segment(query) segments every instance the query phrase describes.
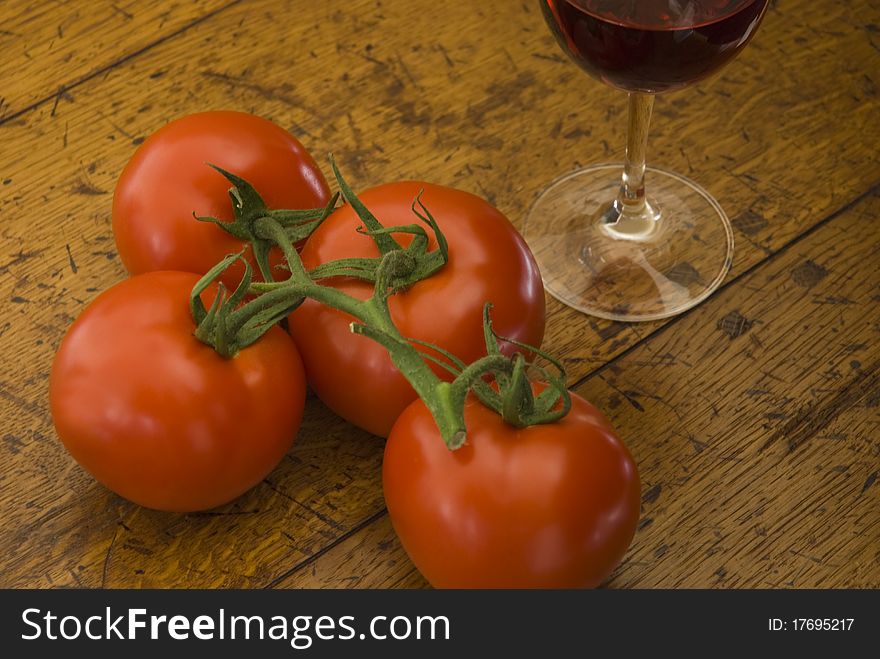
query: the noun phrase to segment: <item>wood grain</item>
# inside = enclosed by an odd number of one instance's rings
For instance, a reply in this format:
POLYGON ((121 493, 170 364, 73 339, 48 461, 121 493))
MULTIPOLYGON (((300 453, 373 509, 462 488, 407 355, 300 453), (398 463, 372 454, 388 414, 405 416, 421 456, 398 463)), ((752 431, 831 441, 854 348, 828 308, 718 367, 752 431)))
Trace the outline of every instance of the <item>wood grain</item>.
POLYGON ((232 0, 193 0, 185 2, 177 0, 147 3, 130 0, 75 0, 68 2, 53 0, 4 0, 1 10, 3 22, 0 31, 0 122, 18 115, 40 102, 49 102, 56 110, 59 103, 75 103, 73 88, 110 67, 166 39, 181 35, 189 27, 210 18, 218 11, 236 3, 232 0))
MULTIPOLYGON (((172 516, 139 509, 104 491, 74 464, 55 438, 45 399, 51 357, 68 324, 96 294, 124 276, 110 233, 110 200, 115 178, 142 138, 173 117, 208 108, 230 107, 265 115, 297 134, 316 155, 332 148, 358 188, 400 178, 422 178, 474 191, 494 201, 516 224, 545 182, 577 164, 621 157, 624 99, 587 78, 561 56, 532 3, 406 2, 389 9, 367 1, 300 3, 260 0, 229 7, 152 47, 158 33, 141 26, 121 39, 112 22, 100 22, 99 3, 82 10, 88 36, 107 47, 84 58, 108 70, 79 83, 71 101, 47 102, 0 124, 0 215, 4 219, 0 234, 0 417, 3 421, 0 472, 0 509, 6 526, 0 542, 0 585, 254 586, 299 583, 312 567, 326 584, 342 585, 355 573, 343 555, 356 544, 378 572, 362 577, 362 583, 413 585, 409 563, 381 567, 382 550, 381 442, 345 425, 312 399, 296 446, 265 483, 226 508, 200 515, 172 516), (494 18, 503 4, 505 21, 494 18)), ((725 328, 750 321, 745 304, 766 295, 743 284, 804 244, 819 254, 824 246, 802 239, 776 257, 778 251, 842 208, 862 208, 880 176, 876 145, 880 139, 876 73, 880 68, 880 39, 868 26, 880 22, 876 6, 860 0, 860 10, 795 0, 773 7, 753 43, 717 79, 657 101, 651 158, 700 181, 724 203, 738 233, 734 271, 719 298, 732 301, 718 318, 701 309, 684 318, 695 329, 660 354, 674 362, 687 349, 686 336, 698 345, 720 335, 716 323, 738 307, 747 319, 727 318, 725 328)), ((624 363, 665 337, 681 335, 680 324, 660 335, 662 323, 627 326, 588 319, 550 301, 547 347, 563 357, 575 381, 587 378, 584 390, 633 438, 654 422, 634 416, 626 399, 613 410, 611 393, 594 372, 622 353, 624 363)), ((623 388, 686 403, 696 390, 691 373, 656 383, 650 367, 623 388)), ((56 69, 51 80, 29 73, 6 89, 69 87, 92 69, 56 69)), ((672 585, 675 574, 626 564, 614 583, 672 585)), ((827 576, 834 583, 876 580, 877 566, 863 564, 862 571, 827 576)), ((178 27, 222 5, 204 3, 174 13, 178 27)), ((813 354, 783 340, 792 373, 813 354)), ((717 375, 707 386, 730 405, 741 402, 717 375)), ((743 424, 729 428, 732 437, 750 447, 758 429, 743 424)), ((674 494, 688 511, 704 492, 683 487, 674 494)), ((742 556, 742 584, 767 572, 742 556)), ((762 398, 745 401, 742 416, 765 414, 762 398)), ((34 19, 33 35, 54 28, 46 12, 34 19)), ((839 420, 860 438, 869 429, 843 414, 839 420)), ((139 4, 146 22, 158 20, 156 5, 139 4)), ((789 404, 806 405, 811 399, 800 389, 789 404)), ((828 442, 826 462, 846 450, 828 442)), ((864 260, 851 264, 866 277, 873 274, 864 260)), ((793 544, 812 522, 791 529, 793 544)), ((654 522, 640 533, 634 556, 648 535, 654 522)), ((663 452, 646 446, 641 462, 663 452)), ((0 14, 11 18, 15 4, 2 4, 0 14)), ((798 276, 807 282, 817 274, 808 268, 798 276)), ((753 377, 757 365, 739 356, 753 377)), ((738 484, 718 485, 730 497, 738 484)), ((636 398, 643 408, 660 403, 636 398)), ((50 53, 38 58, 50 70, 50 53)), ((659 483, 644 477, 646 491, 659 483)), ((826 223, 835 226, 852 211, 826 223)), ((704 586, 716 582, 700 572, 704 586)))
MULTIPOLYGON (((770 587, 775 588, 880 587, 880 423, 880 272, 860 269, 860 263, 880 263, 880 196, 874 195, 831 221, 746 277, 584 382, 577 392, 607 411, 636 457, 643 485, 642 515, 634 544, 608 584, 614 587, 770 587)), ((386 514, 278 583, 280 587, 416 587, 426 585, 397 540, 386 514)))

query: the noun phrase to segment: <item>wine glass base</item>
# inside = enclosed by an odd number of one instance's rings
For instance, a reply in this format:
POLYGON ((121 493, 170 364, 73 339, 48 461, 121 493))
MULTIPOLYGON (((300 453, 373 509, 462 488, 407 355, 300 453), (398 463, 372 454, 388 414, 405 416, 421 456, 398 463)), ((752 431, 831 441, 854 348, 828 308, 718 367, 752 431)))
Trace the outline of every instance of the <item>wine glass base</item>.
POLYGON ((722 282, 732 263, 733 235, 729 220, 717 202, 699 185, 677 174, 649 167, 646 174, 649 205, 655 221, 629 224, 619 219, 611 207, 619 191, 623 164, 602 164, 576 170, 554 181, 535 201, 528 213, 523 233, 537 260, 547 291, 566 305, 593 316, 620 321, 644 321, 665 318, 683 312, 707 298, 722 282))

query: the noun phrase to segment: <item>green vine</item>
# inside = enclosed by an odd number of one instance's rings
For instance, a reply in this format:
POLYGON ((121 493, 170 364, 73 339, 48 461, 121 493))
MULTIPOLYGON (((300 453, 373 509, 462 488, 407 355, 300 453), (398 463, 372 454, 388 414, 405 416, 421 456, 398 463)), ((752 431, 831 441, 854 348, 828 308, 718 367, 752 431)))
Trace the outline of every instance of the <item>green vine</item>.
POLYGON ((195 286, 190 299, 196 337, 228 359, 256 340, 308 298, 353 316, 351 331, 376 341, 387 350, 392 360, 430 410, 449 449, 457 449, 467 437, 464 415, 465 402, 470 391, 516 428, 552 422, 567 414, 571 404, 561 364, 536 348, 496 334, 490 319, 491 305, 487 303, 482 314, 487 355, 468 365, 438 346, 402 336, 392 320, 388 298, 439 271, 449 260, 448 244, 437 222, 422 202, 420 193, 412 203, 412 212, 421 223, 385 228, 349 187, 331 156, 331 165, 343 197, 364 224, 360 231, 372 238, 381 255, 374 258, 349 258, 326 263, 308 272, 293 245, 323 222, 335 206, 335 197, 326 208, 303 211, 270 211, 250 184, 230 173, 216 168, 234 185, 230 192, 236 219, 230 224, 205 217, 251 245, 265 281, 254 283, 252 270, 241 254, 231 255, 212 268, 195 286), (221 283, 210 308, 205 308, 200 295, 238 259, 245 261, 245 275, 231 295, 221 283), (335 276, 351 276, 373 284, 373 294, 362 301, 320 281, 335 276), (276 282, 269 271, 268 254, 274 246, 282 250, 290 278, 276 282), (555 372, 527 362, 521 351, 508 358, 500 349, 503 342, 548 360, 555 372), (547 385, 536 395, 527 371, 531 368, 547 385), (439 377, 428 364, 437 364, 453 376, 451 383, 439 377), (405 248, 394 238, 396 233, 414 236, 405 248), (438 247, 430 250, 430 231, 438 247))

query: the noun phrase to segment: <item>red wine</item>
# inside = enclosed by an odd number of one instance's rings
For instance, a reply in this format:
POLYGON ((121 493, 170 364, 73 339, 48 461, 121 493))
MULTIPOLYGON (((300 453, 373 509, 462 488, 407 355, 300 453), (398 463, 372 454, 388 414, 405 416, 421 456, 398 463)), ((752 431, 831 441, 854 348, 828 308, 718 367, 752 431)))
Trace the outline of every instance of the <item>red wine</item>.
POLYGON ((627 91, 660 92, 680 88, 709 75, 735 56, 751 37, 763 16, 768 0, 541 0, 541 6, 546 19, 561 46, 589 74, 613 86, 627 91))

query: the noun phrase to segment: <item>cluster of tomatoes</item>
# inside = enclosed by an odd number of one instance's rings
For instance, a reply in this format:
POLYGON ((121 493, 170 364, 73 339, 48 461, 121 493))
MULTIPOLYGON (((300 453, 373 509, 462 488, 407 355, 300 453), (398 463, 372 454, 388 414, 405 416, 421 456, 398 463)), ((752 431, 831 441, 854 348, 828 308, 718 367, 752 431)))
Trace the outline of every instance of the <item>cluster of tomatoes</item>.
MULTIPOLYGON (((280 324, 228 359, 195 337, 189 295, 198 281, 228 254, 240 252, 259 270, 243 240, 193 215, 234 220, 228 181, 209 162, 250 182, 271 209, 322 208, 330 199, 330 189, 316 162, 292 135, 265 119, 237 112, 209 112, 184 117, 160 129, 141 145, 119 178, 113 201, 113 230, 120 256, 132 277, 100 294, 71 326, 56 355, 50 379, 50 404, 58 435, 73 457, 98 480, 125 498, 144 506, 167 511, 196 511, 227 503, 263 480, 290 449, 301 420, 307 383, 328 407, 353 424, 387 440, 383 469, 384 494, 394 527, 413 562, 433 585, 443 587, 577 587, 598 585, 620 561, 633 536, 639 512, 639 483, 634 461, 605 418, 587 402, 573 394, 571 412, 554 423, 516 428, 471 396, 466 403, 467 442, 455 451, 447 448, 430 413, 379 343, 351 332, 351 316, 314 300, 306 300, 280 324)), ((521 344, 540 345, 544 330, 544 293, 532 253, 509 221, 486 201, 466 192, 424 182, 407 181, 380 185, 358 196, 386 228, 410 224, 416 196, 430 210, 448 243, 448 261, 437 273, 389 297, 390 316, 402 336, 433 344, 469 363, 486 354, 482 321, 483 304, 492 301, 497 332, 521 344)), ((349 203, 332 210, 301 246, 300 260, 308 271, 340 259, 375 258, 380 252, 349 203)), ((372 296, 372 283, 338 275, 323 282, 361 300, 372 296)), ((245 269, 239 264, 217 277, 228 290, 236 289, 245 269)), ((201 292, 203 304, 210 308, 219 291, 215 283, 201 292)))

